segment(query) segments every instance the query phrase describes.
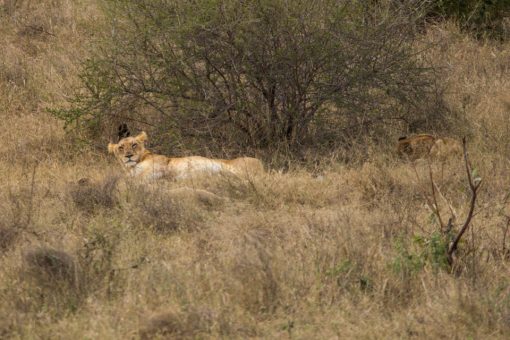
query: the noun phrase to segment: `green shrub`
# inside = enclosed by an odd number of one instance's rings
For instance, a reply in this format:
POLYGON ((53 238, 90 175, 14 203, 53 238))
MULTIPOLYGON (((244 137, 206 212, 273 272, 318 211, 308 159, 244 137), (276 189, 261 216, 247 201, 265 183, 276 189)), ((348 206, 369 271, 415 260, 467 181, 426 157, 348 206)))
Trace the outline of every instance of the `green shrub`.
POLYGON ((173 1, 157 0, 118 0, 108 2, 106 9, 112 19, 111 30, 104 36, 98 53, 83 64, 81 75, 83 90, 73 99, 72 108, 53 110, 55 115, 71 125, 92 128, 95 133, 110 130, 120 121, 130 120, 151 131, 156 140, 163 135, 173 152, 183 144, 188 148, 207 145, 211 148, 224 151, 244 149, 253 147, 290 150, 304 144, 334 146, 350 140, 354 137, 387 133, 379 127, 396 124, 403 129, 419 130, 429 128, 440 121, 444 113, 431 70, 420 63, 413 43, 418 2, 412 1, 407 5, 395 6, 376 2, 327 0, 309 1, 262 0, 252 1, 222 0, 173 1))

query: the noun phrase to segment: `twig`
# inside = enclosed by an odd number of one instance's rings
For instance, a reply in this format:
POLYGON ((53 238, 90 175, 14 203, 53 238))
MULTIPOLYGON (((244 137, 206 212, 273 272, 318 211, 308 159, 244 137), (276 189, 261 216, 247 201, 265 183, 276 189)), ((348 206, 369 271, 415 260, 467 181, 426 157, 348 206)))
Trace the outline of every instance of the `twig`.
POLYGON ((505 257, 506 255, 506 240, 510 225, 510 217, 506 216, 505 216, 507 221, 505 226, 503 229, 502 247, 502 253, 505 257))
POLYGON ((25 25, 24 28, 25 28, 24 32, 29 33, 29 31, 32 31, 34 33, 43 33, 53 37, 57 37, 56 36, 55 34, 48 31, 41 26, 37 25, 25 25))
MULTIPOLYGON (((430 200, 424 188, 422 188, 423 193, 422 193, 427 202, 427 204, 432 211, 434 214, 435 212, 435 210, 433 204, 430 200)), ((420 183, 421 180, 415 165, 413 162, 412 165, 418 183, 420 183)))
POLYGON ((468 228, 472 219, 477 197, 477 192, 481 184, 481 179, 474 183, 471 173, 471 168, 469 163, 467 150, 466 143, 466 139, 464 136, 463 141, 463 151, 466 170, 470 188, 471 192, 471 196, 469 212, 463 225, 459 232, 456 236, 453 241, 449 246, 447 252, 447 259, 450 266, 453 264, 453 255, 456 250, 461 239, 464 234, 468 228))
POLYGON ((445 203, 446 203, 450 211, 452 217, 450 219, 456 220, 457 218, 457 214, 454 208, 442 193, 439 188, 434 181, 434 185, 437 192, 445 203))
POLYGON ((428 164, 429 172, 429 179, 430 177, 432 195, 434 207, 434 211, 439 221, 440 225, 441 232, 444 232, 446 225, 443 223, 439 209, 436 196, 436 189, 435 191, 436 186, 434 182, 433 177, 432 168, 429 160, 428 164))
POLYGON ((33 203, 35 191, 35 185, 36 171, 39 163, 35 163, 32 173, 30 192, 29 204, 27 212, 27 217, 26 224, 27 228, 31 223, 32 221, 33 203))
POLYGON ((111 272, 116 272, 133 269, 137 269, 143 264, 149 262, 150 262, 148 257, 142 256, 142 257, 132 264, 124 267, 119 267, 111 269, 111 272))
MULTIPOLYGON (((433 200, 431 201, 427 194, 424 191, 423 195, 427 201, 427 204, 431 210, 437 217, 440 224, 440 229, 443 234, 447 233, 451 230, 453 221, 457 218, 453 208, 441 192, 436 184, 433 179, 433 174, 430 162, 430 159, 428 164, 429 168, 429 176, 432 192, 432 196, 433 200), (444 225, 440 212, 438 202, 436 196, 436 190, 448 206, 452 216, 448 219, 448 223, 444 225)), ((413 169, 415 173, 417 180, 420 181, 420 179, 415 165, 413 163, 413 169)))

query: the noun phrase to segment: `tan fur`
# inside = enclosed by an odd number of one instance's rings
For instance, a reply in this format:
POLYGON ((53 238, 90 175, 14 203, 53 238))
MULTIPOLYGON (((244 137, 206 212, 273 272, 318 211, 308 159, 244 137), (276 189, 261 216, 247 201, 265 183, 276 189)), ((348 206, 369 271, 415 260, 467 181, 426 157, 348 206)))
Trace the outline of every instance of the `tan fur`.
POLYGON ((402 138, 398 141, 397 147, 397 151, 398 155, 402 157, 406 157, 413 160, 426 157, 429 153, 436 140, 434 136, 427 134, 421 134, 413 136, 402 138))
POLYGON ((445 159, 451 155, 462 155, 463 150, 462 146, 460 142, 454 139, 446 137, 436 139, 436 140, 429 153, 429 155, 435 159, 445 159))
POLYGON ((420 134, 399 139, 397 146, 397 152, 399 156, 414 160, 426 158, 439 159, 444 159, 449 156, 462 153, 462 146, 457 140, 446 137, 439 138, 429 134, 420 134))
POLYGON ((261 161, 255 158, 247 157, 243 157, 230 160, 214 159, 199 156, 195 156, 176 158, 172 158, 161 155, 154 154, 146 149, 144 144, 148 137, 146 133, 143 132, 134 137, 127 137, 120 140, 118 144, 109 143, 108 147, 108 151, 116 156, 117 159, 131 176, 147 179, 154 179, 165 177, 176 179, 181 179, 200 174, 215 174, 222 173, 240 175, 251 175, 265 172, 261 161))

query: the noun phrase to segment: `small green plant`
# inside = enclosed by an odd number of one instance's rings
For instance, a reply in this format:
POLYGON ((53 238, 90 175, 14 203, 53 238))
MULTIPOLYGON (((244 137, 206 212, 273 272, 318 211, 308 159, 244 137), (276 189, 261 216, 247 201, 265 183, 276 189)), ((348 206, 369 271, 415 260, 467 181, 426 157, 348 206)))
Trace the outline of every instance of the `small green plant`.
POLYGON ((412 275, 422 270, 425 264, 424 259, 421 254, 414 252, 410 250, 408 245, 404 243, 404 242, 401 238, 395 242, 394 246, 397 253, 391 264, 392 269, 395 273, 400 274, 406 276, 412 275))
POLYGON ((440 233, 436 231, 427 237, 415 236, 413 240, 414 243, 419 246, 419 256, 423 258, 424 263, 431 265, 432 268, 437 269, 444 269, 448 268, 447 254, 448 244, 447 238, 443 237, 440 233))
POLYGON ((449 268, 447 256, 448 243, 444 237, 438 232, 434 232, 428 236, 416 235, 412 238, 411 244, 405 243, 404 240, 400 239, 395 243, 395 247, 397 254, 392 263, 392 268, 395 273, 406 275, 412 275, 421 271, 425 266, 429 266, 436 270, 445 269, 449 268))

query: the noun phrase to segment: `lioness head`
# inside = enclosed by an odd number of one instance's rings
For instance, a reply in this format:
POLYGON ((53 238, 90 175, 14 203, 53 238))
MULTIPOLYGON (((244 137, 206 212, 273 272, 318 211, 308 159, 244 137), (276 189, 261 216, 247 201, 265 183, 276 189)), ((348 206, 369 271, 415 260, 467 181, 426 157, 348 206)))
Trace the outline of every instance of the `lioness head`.
POLYGON ((133 167, 138 163, 145 152, 145 148, 144 143, 147 139, 147 135, 144 131, 134 137, 126 137, 121 139, 117 144, 111 143, 108 144, 108 149, 109 153, 113 153, 119 161, 127 167, 133 167))

